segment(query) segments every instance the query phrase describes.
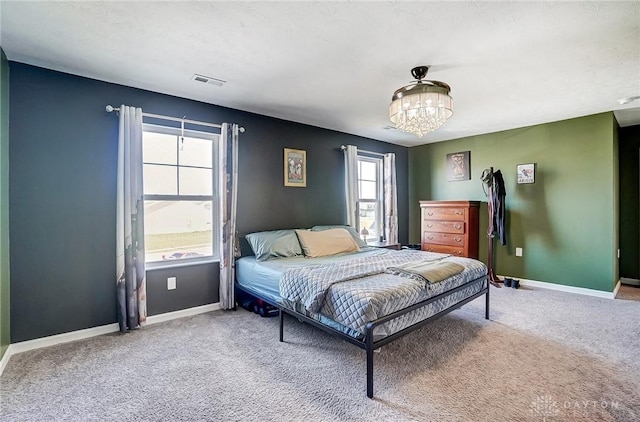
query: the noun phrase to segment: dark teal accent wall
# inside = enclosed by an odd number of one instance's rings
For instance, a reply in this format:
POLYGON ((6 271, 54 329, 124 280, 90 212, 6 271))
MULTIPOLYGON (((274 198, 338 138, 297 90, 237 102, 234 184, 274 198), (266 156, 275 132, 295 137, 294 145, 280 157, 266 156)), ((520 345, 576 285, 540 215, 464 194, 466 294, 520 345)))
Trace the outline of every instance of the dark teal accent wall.
POLYGON ((612 127, 613 153, 612 161, 613 169, 613 205, 614 215, 613 224, 614 222, 613 233, 614 237, 613 244, 616 249, 614 250, 613 269, 613 276, 614 288, 620 278, 619 269, 619 260, 618 253, 620 246, 620 221, 619 217, 620 213, 620 192, 619 169, 619 135, 618 131, 619 127, 615 118, 612 113, 613 122, 612 127))
MULTIPOLYGON (((418 200, 466 199, 486 201, 479 177, 484 168, 493 167, 501 170, 504 175, 507 193, 507 247, 496 246, 495 268, 498 274, 527 279, 612 292, 618 280, 617 268, 618 228, 617 156, 616 124, 612 112, 597 115, 410 148, 409 157, 410 241, 418 243, 420 234, 418 200), (461 151, 471 151, 471 181, 447 182, 445 160, 446 154, 461 151), (522 163, 537 163, 535 184, 520 185, 516 184, 516 165, 522 163), (515 247, 523 247, 523 257, 515 257, 515 247)), ((481 209, 480 258, 486 261, 487 242, 486 237, 487 217, 485 204, 481 209)))
POLYGON ((620 276, 633 279, 640 280, 640 126, 619 128, 619 153, 620 213, 620 276))
MULTIPOLYGON (((345 213, 343 194, 343 153, 339 150, 340 144, 353 144, 366 151, 395 152, 398 172, 399 238, 405 244, 408 238, 408 149, 401 146, 185 99, 70 75, 10 61, 11 79, 10 149, 11 275, 11 342, 17 342, 116 322, 115 269, 115 219, 118 116, 105 112, 106 104, 141 106, 145 112, 212 122, 236 122, 246 129, 239 139, 238 229, 241 236, 252 231, 344 223, 345 213), (307 188, 283 187, 283 151, 284 147, 307 150, 307 188)), ((171 270, 148 271, 148 310, 150 315, 218 302, 218 263, 171 270), (178 289, 167 291, 165 279, 170 276, 177 276, 178 289)))
POLYGON ((3 357, 10 343, 10 300, 9 245, 9 68, 7 59, 4 52, 0 48, 0 359, 3 357))

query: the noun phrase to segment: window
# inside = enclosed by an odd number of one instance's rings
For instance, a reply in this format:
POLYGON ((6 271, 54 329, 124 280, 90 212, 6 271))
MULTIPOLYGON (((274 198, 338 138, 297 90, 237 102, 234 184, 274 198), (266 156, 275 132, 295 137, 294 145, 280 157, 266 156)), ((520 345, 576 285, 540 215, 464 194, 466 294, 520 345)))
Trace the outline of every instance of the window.
POLYGON ((383 160, 380 158, 373 158, 359 154, 357 159, 358 169, 358 217, 357 226, 360 233, 368 239, 377 240, 384 234, 383 217, 383 160))
POLYGON ((214 192, 217 186, 217 134, 195 131, 145 124, 143 128, 143 161, 145 250, 147 263, 170 262, 189 260, 208 260, 217 256, 217 236, 216 223, 217 209, 214 192))

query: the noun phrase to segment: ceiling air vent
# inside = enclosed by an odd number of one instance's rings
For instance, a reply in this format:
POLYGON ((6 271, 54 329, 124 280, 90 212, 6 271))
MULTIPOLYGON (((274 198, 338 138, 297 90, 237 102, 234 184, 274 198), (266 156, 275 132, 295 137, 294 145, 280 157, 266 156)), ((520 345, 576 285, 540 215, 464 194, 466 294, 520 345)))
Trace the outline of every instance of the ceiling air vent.
POLYGON ((384 130, 396 130, 398 129, 394 126, 388 125, 383 127, 384 130))
POLYGON ((191 79, 195 81, 212 85, 220 87, 224 85, 227 82, 223 80, 210 77, 199 74, 194 74, 192 78, 191 79))

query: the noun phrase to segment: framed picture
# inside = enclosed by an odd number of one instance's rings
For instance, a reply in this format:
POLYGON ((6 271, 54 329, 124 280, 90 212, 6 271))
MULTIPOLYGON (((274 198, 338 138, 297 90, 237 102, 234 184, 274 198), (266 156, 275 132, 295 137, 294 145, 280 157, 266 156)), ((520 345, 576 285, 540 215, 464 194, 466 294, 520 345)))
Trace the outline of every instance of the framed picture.
POLYGON ((526 164, 517 164, 517 184, 528 184, 535 183, 535 163, 530 163, 526 164))
POLYGON ((306 151, 302 150, 284 148, 284 186, 297 187, 306 187, 306 151))
POLYGON ((447 181, 462 181, 471 179, 470 162, 470 151, 466 151, 462 152, 452 153, 446 155, 447 175, 447 181))

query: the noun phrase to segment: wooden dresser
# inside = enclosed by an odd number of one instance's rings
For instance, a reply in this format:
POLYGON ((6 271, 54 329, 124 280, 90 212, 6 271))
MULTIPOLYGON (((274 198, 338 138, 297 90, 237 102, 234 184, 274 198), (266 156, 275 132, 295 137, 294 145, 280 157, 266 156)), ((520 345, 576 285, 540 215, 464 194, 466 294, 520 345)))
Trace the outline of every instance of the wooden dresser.
POLYGON ((421 213, 421 249, 425 251, 444 253, 459 256, 478 258, 479 224, 479 209, 480 201, 420 201, 421 213))

